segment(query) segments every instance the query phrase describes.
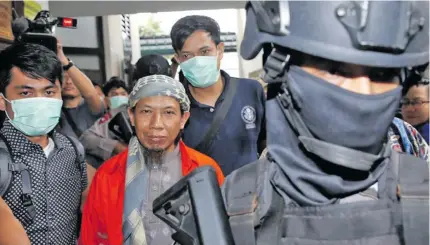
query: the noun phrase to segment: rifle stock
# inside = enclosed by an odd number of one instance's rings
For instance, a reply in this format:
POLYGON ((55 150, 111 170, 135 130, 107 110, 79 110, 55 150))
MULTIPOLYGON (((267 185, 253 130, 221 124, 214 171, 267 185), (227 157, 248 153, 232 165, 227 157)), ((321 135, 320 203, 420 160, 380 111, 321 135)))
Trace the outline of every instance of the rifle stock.
POLYGON ((214 169, 208 166, 198 168, 188 175, 183 178, 156 199, 153 202, 153 213, 176 231, 172 236, 173 240, 182 245, 234 245, 234 242, 226 211, 219 186, 216 177, 214 169))
POLYGON ((121 111, 110 121, 108 126, 109 130, 119 137, 121 138, 124 143, 128 144, 133 134, 133 129, 131 125, 129 116, 128 115, 127 111, 121 111))

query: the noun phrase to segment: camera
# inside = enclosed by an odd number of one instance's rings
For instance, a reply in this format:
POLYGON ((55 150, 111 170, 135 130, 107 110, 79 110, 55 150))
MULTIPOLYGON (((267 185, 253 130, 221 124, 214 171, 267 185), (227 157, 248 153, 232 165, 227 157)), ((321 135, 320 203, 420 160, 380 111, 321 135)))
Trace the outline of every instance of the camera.
POLYGON ((55 52, 57 52, 57 40, 54 34, 56 26, 68 28, 76 28, 77 23, 77 19, 65 18, 51 18, 50 12, 46 10, 42 10, 36 16, 34 20, 30 20, 24 17, 18 17, 14 13, 14 19, 12 22, 12 29, 15 39, 15 41, 20 42, 32 43, 42 45, 55 52))

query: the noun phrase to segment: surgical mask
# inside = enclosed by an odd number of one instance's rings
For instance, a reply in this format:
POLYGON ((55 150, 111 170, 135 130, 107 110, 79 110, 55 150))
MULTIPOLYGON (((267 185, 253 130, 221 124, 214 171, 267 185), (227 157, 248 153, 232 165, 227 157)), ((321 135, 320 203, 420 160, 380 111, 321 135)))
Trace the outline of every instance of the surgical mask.
POLYGON ((61 115, 61 109, 64 101, 58 99, 42 97, 20 99, 9 101, 2 95, 5 100, 11 104, 12 109, 14 113, 14 117, 12 120, 6 112, 6 114, 10 122, 16 129, 20 131, 24 134, 28 136, 38 136, 45 135, 52 131, 58 123, 61 115))
POLYGON ((206 88, 216 83, 218 80, 220 73, 217 66, 218 61, 217 60, 217 56, 197 56, 190 59, 180 64, 181 69, 188 82, 194 87, 201 88, 206 88))
POLYGON ((128 96, 114 96, 109 98, 110 104, 110 108, 113 109, 117 108, 123 105, 128 103, 128 96))

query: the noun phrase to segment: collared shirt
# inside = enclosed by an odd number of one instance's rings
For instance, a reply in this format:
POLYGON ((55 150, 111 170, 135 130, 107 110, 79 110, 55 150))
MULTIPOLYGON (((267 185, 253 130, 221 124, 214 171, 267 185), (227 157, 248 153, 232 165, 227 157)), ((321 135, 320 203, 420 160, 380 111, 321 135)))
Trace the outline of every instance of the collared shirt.
POLYGON ((181 158, 179 148, 179 144, 173 152, 167 152, 163 159, 162 164, 152 164, 149 169, 149 179, 148 186, 146 186, 146 191, 147 195, 142 206, 142 214, 144 214, 144 224, 146 235, 146 240, 148 245, 158 245, 164 244, 168 245, 174 242, 171 237, 172 230, 168 225, 153 214, 152 204, 157 197, 158 197, 182 178, 182 173, 181 158))
POLYGON ((76 244, 78 225, 78 216, 81 200, 81 195, 83 191, 87 186, 87 182, 86 165, 79 166, 76 160, 77 157, 75 149, 70 141, 64 136, 54 131, 51 136, 54 144, 54 148, 50 154, 48 148, 53 146, 49 145, 45 148, 50 156, 46 157, 44 150, 40 145, 31 142, 19 131, 12 126, 9 121, 5 121, 3 127, 0 131, 11 150, 11 157, 14 163, 21 163, 28 167, 31 180, 32 196, 31 194, 33 204, 36 210, 36 215, 32 223, 26 223, 24 217, 26 210, 21 199, 22 191, 21 173, 17 172, 13 173, 13 180, 9 189, 4 197, 5 201, 11 209, 16 218, 22 223, 33 245, 41 245, 54 244, 68 245, 76 244))
POLYGON ((417 130, 413 126, 406 122, 398 118, 394 118, 392 122, 388 131, 388 138, 391 144, 393 149, 399 152, 403 152, 408 154, 413 155, 427 161, 429 160, 429 147, 424 139, 417 130))
POLYGON ((48 141, 48 145, 44 148, 43 149, 45 156, 48 158, 51 153, 55 150, 55 144, 53 140, 49 136, 48 141))
MULTIPOLYGON (((244 165, 252 162, 258 159, 258 145, 260 141, 265 139, 265 115, 264 111, 265 97, 263 88, 257 81, 249 79, 238 79, 237 91, 229 111, 218 132, 213 141, 211 148, 208 152, 201 152, 211 157, 219 164, 224 174, 227 175, 244 165)), ((202 104, 194 99, 189 90, 187 82, 185 82, 185 87, 191 102, 191 116, 184 130, 183 139, 186 144, 193 148, 198 145, 214 120, 214 114, 218 109, 225 97, 227 89, 230 85, 230 76, 225 72, 221 70, 221 74, 224 79, 224 88, 214 107, 202 104)))

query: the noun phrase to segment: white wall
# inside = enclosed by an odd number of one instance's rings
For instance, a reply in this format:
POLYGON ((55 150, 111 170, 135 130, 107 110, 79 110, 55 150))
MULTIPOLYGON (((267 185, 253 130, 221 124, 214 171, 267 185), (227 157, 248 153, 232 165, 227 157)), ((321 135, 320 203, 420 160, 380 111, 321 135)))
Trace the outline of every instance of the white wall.
POLYGON ((139 18, 135 17, 137 16, 133 14, 134 15, 130 15, 130 22, 131 34, 132 54, 132 59, 131 63, 134 64, 136 63, 141 56, 140 38, 139 31, 139 27, 142 23, 139 22, 139 18))
POLYGON ((224 53, 223 59, 222 59, 220 68, 228 73, 230 76, 235 77, 242 77, 240 76, 239 61, 239 54, 235 52, 227 52, 229 53, 224 53))
POLYGON ((246 11, 243 9, 238 9, 237 12, 237 21, 238 25, 237 38, 237 45, 239 64, 240 76, 245 78, 249 78, 249 73, 262 69, 262 58, 263 52, 261 51, 255 58, 251 60, 247 60, 243 59, 240 55, 240 48, 243 37, 245 27, 246 19, 246 11))
POLYGON ((103 35, 105 55, 106 73, 107 80, 108 79, 113 76, 121 76, 123 73, 122 67, 122 63, 124 58, 123 43, 121 28, 121 15, 112 15, 110 16, 103 16, 103 35))

